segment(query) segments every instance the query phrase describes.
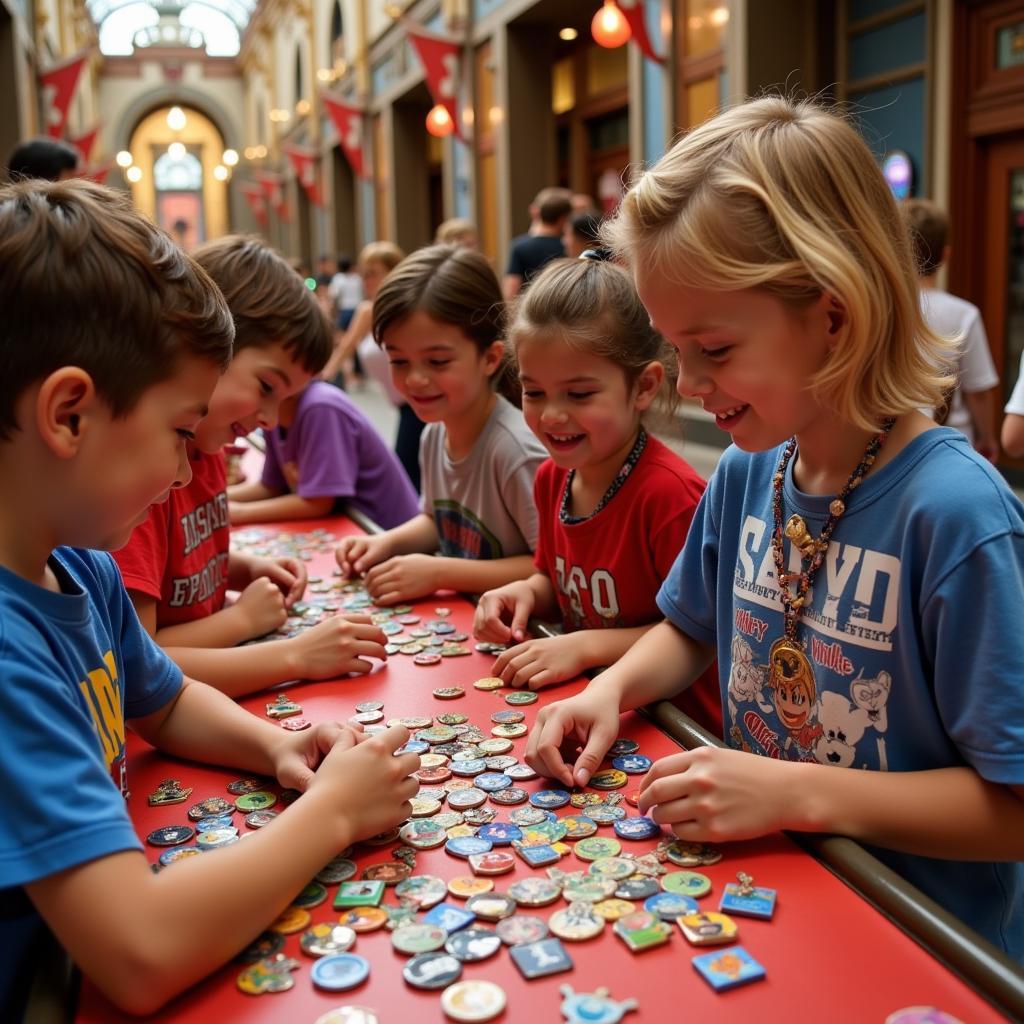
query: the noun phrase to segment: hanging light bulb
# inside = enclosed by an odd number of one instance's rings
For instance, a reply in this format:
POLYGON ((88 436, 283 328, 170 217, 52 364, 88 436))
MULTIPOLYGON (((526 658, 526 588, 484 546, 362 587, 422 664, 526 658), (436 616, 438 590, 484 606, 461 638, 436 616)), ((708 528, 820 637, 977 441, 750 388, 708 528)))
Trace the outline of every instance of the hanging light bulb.
POLYGON ((186 155, 187 150, 184 144, 178 141, 175 141, 170 144, 167 151, 170 158, 175 161, 183 160, 186 155))
POLYGON ((437 104, 428 113, 426 119, 426 129, 432 136, 443 138, 453 133, 454 125, 448 109, 443 104, 437 104))
POLYGON ((169 128, 173 131, 179 131, 183 130, 187 122, 186 115, 180 106, 175 106, 170 109, 167 115, 166 121, 169 128))
POLYGON ((623 14, 616 5, 615 0, 604 0, 603 5, 594 16, 591 23, 591 32, 596 44, 606 48, 616 48, 625 44, 631 38, 631 29, 623 14))

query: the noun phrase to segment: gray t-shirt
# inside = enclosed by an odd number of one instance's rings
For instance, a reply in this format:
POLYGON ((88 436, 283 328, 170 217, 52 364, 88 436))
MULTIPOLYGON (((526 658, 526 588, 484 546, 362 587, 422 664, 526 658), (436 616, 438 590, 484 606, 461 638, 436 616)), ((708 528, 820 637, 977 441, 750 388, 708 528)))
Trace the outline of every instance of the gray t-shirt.
POLYGON ((440 539, 440 555, 486 560, 533 553, 537 540, 537 514, 533 496, 534 477, 541 462, 547 457, 547 452, 526 425, 521 412, 500 395, 470 454, 457 462, 450 459, 445 449, 446 431, 443 423, 429 423, 422 434, 419 454, 422 482, 422 510, 433 517, 440 539))

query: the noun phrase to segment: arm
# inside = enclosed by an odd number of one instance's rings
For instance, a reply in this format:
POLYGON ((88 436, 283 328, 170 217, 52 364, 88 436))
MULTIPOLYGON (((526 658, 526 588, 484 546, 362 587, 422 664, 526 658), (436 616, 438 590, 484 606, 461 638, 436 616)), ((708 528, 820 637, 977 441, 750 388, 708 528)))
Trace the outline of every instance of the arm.
POLYGON ((415 553, 430 553, 436 551, 439 545, 439 539, 433 518, 424 513, 420 513, 400 526, 376 535, 360 535, 343 538, 335 553, 338 564, 344 575, 351 577, 364 574, 380 563, 399 555, 415 553))
POLYGON ((372 302, 364 300, 358 307, 347 330, 335 347, 334 351, 321 373, 319 378, 332 381, 339 371, 342 365, 355 349, 364 336, 372 329, 372 302))
POLYGON ((483 593, 478 601, 474 619, 474 635, 482 640, 504 644, 526 640, 527 621, 534 616, 546 621, 553 621, 558 614, 557 596, 549 578, 543 573, 535 571, 530 577, 483 593))
POLYGON ((331 497, 304 498, 297 494, 283 494, 263 500, 244 499, 240 501, 234 500, 229 501, 229 514, 232 524, 242 525, 252 523, 302 519, 309 518, 321 518, 330 514, 335 500, 331 497))
POLYGON ((366 576, 367 590, 376 603, 385 605, 428 595, 440 589, 449 589, 472 593, 480 593, 529 576, 534 568, 531 555, 523 555, 499 559, 476 559, 432 556, 428 555, 408 555, 389 559, 370 569, 366 576))
POLYGON ((974 446, 977 451, 990 461, 994 461, 998 454, 999 447, 994 428, 996 410, 995 391, 990 389, 985 391, 975 392, 962 392, 963 399, 969 413, 974 431, 974 446))
MULTIPOLYGON (((274 612, 274 595, 268 590, 259 601, 260 609, 256 609, 254 600, 242 600, 209 616, 189 622, 157 629, 157 600, 136 590, 128 590, 142 625, 162 648, 221 647, 227 648, 279 627, 285 620, 286 616, 280 591, 276 592, 278 612, 274 612)), ((177 660, 176 654, 171 652, 171 657, 177 660)))
POLYGON ((139 732, 178 756, 224 759, 242 770, 275 775, 283 785, 295 785, 305 791, 285 815, 244 842, 153 876, 139 851, 127 851, 98 858, 28 885, 29 896, 75 961, 112 1001, 127 1012, 147 1014, 230 958, 274 918, 325 862, 353 841, 396 825, 410 812, 407 801, 419 785, 407 776, 419 766, 416 755, 391 756, 409 734, 401 728, 359 742, 353 731, 324 724, 301 740, 258 720, 202 684, 187 683, 171 707, 136 723, 139 732), (260 879, 260 899, 254 899, 248 879, 260 879))
POLYGON ((286 492, 285 489, 273 489, 261 481, 254 481, 227 486, 227 492, 229 501, 234 503, 259 501, 275 497, 286 492))
POLYGON ((518 274, 506 273, 502 282, 502 292, 506 301, 510 301, 516 298, 521 290, 523 281, 522 276, 518 274))
POLYGON ((1024 416, 1012 413, 1007 413, 1004 418, 1001 431, 1001 442, 1003 448, 1010 457, 1018 458, 1024 456, 1024 416))

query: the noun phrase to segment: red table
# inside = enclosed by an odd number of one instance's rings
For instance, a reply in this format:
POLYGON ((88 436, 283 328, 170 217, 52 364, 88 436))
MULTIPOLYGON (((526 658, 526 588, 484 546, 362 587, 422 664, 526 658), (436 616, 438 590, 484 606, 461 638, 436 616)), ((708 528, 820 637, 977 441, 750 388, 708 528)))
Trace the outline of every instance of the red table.
MULTIPOLYGON (((722 846, 723 861, 702 870, 713 880, 713 892, 700 901, 704 909, 716 909, 721 888, 743 869, 759 884, 778 889, 778 905, 772 922, 738 918, 741 944, 767 969, 767 979, 716 995, 689 963, 706 949, 692 948, 677 930, 668 944, 639 954, 630 953, 608 925, 602 935, 585 943, 564 943, 575 965, 571 972, 533 981, 524 981, 504 949, 488 961, 466 964, 461 978, 494 980, 506 990, 508 1003, 500 1021, 561 1021, 559 986, 569 984, 578 992, 607 986, 615 999, 637 998, 640 1008, 624 1017, 627 1024, 663 1024, 667 1021, 827 1021, 831 1024, 882 1022, 897 1008, 932 1004, 971 1024, 1006 1019, 958 977, 842 881, 785 836, 777 835, 753 842, 722 846)), ((283 952, 302 962, 291 991, 254 997, 241 993, 234 983, 242 965, 228 964, 166 1008, 157 1019, 176 1024, 241 1021, 310 1024, 333 1006, 358 1005, 374 1009, 383 1024, 444 1020, 438 993, 412 989, 400 977, 406 957, 393 950, 388 930, 360 934, 352 951, 371 961, 371 976, 356 989, 340 993, 319 992, 310 982, 311 959, 300 952, 297 935, 288 936, 283 952)), ((492 657, 475 653, 430 667, 417 667, 408 656, 396 655, 369 676, 283 687, 313 721, 348 718, 359 700, 383 700, 385 716, 434 715, 458 710, 487 732, 491 712, 505 707, 504 692, 474 691, 471 682, 490 673, 492 657), (444 685, 463 685, 467 695, 455 701, 438 701, 430 691, 444 685)), ((161 825, 183 822, 188 804, 150 808, 145 798, 161 779, 173 777, 194 788, 192 799, 226 794, 224 787, 237 773, 173 761, 132 736, 128 746, 129 811, 141 836, 161 825)), ((642 752, 655 759, 677 750, 679 746, 647 718, 635 713, 624 716, 621 734, 639 740, 642 752)), ((81 1024, 107 1024, 128 1020, 85 982, 75 1020, 81 1024)), ((460 630, 471 633, 472 605, 460 596, 450 595, 417 603, 415 610, 426 621, 442 603, 451 609, 450 621, 460 630)), ((437 849, 418 853, 415 873, 449 877, 469 873, 468 864, 437 849)), ((584 680, 541 691, 540 701, 523 709, 529 726, 543 705, 579 691, 584 680)), ((351 521, 343 519, 282 526, 302 533, 323 525, 339 536, 359 530, 351 521)), ((361 867, 390 858, 391 846, 358 848, 353 855, 361 867)), ((513 873, 495 878, 496 891, 535 872, 519 863, 513 873)), ((313 922, 338 920, 331 906, 333 885, 327 902, 312 910, 313 922)), ((310 572, 329 578, 334 560, 320 555, 310 563, 310 572)), ((265 693, 241 701, 255 714, 264 715, 265 693)), ((641 853, 654 848, 654 843, 621 841, 625 851, 641 853)), ((559 865, 565 871, 587 867, 571 853, 559 865)), ((565 903, 522 911, 546 918, 565 903)), ((513 754, 523 755, 526 737, 514 741, 513 754)), ((540 781, 518 783, 531 792, 546 785, 540 781)), ((253 899, 259 899, 259 878, 252 878, 253 899)), ((160 850, 146 846, 147 857, 154 862, 160 850)), ((391 889, 384 902, 398 902, 391 889)), ((502 820, 510 809, 498 808, 502 820)))

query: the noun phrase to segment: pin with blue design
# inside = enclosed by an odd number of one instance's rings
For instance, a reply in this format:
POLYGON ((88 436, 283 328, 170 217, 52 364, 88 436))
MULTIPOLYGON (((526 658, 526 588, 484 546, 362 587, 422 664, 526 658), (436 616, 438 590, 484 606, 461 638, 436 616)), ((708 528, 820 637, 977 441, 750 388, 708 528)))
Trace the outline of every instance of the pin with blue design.
POLYGON ((493 844, 488 840, 473 836, 450 838, 444 846, 445 851, 450 855, 465 859, 472 855, 490 852, 493 844))
POLYGON ((557 863, 561 860, 561 855, 550 845, 525 846, 518 842, 513 842, 513 847, 518 855, 531 867, 542 867, 550 864, 557 863))
POLYGON ((185 825, 169 825, 156 829, 147 835, 147 842, 155 846, 172 846, 184 843, 193 838, 196 833, 192 827, 185 825))
POLYGON ((530 804, 534 807, 547 810, 551 810, 562 807, 569 803, 570 799, 570 795, 567 791, 559 789, 539 790, 530 796, 530 804))
POLYGON ((311 972, 312 981, 316 987, 329 991, 340 991, 352 988, 363 982, 370 974, 370 963, 363 957, 349 952, 325 957, 314 962, 311 972))
POLYGON ((500 773, 488 772, 475 776, 474 783, 475 787, 487 793, 491 793, 506 789, 512 786, 513 780, 506 775, 500 773))
POLYGON ((560 940, 556 938, 549 938, 531 943, 509 947, 509 952, 516 966, 527 980, 538 978, 571 970, 573 963, 560 940))
POLYGON ((479 838, 487 840, 496 846, 509 845, 514 841, 522 839, 523 833, 521 829, 513 824, 501 822, 495 822, 479 828, 477 834, 479 838))
POLYGON ((724 913, 769 920, 773 917, 776 901, 777 891, 771 888, 754 886, 752 877, 741 871, 737 875, 738 882, 725 885, 718 910, 724 913))
POLYGON ((715 991, 725 991, 747 983, 763 979, 766 975, 765 968, 757 961, 741 946, 735 946, 726 950, 702 954, 694 958, 692 962, 694 967, 715 991))
POLYGON ((645 774, 651 767, 653 763, 649 757, 635 753, 612 758, 612 767, 624 772, 628 775, 638 775, 645 774))
POLYGON ((661 836, 661 827, 649 817, 627 817, 614 822, 613 827, 616 834, 621 838, 634 841, 652 839, 661 836))
POLYGON ((593 993, 576 993, 569 985, 561 985, 560 990, 563 1000, 560 1008, 567 1024, 617 1024, 627 1012, 637 1009, 639 1003, 633 998, 618 1002, 610 998, 609 990, 603 987, 599 988, 593 993))
POLYGON ((673 923, 678 917, 699 911, 699 904, 692 898, 682 894, 667 892, 661 892, 647 898, 643 905, 645 910, 656 915, 663 921, 673 923))
POLYGON ((440 903, 431 909, 423 918, 423 923, 441 928, 450 934, 465 928, 476 920, 476 914, 471 911, 450 903, 440 903))

